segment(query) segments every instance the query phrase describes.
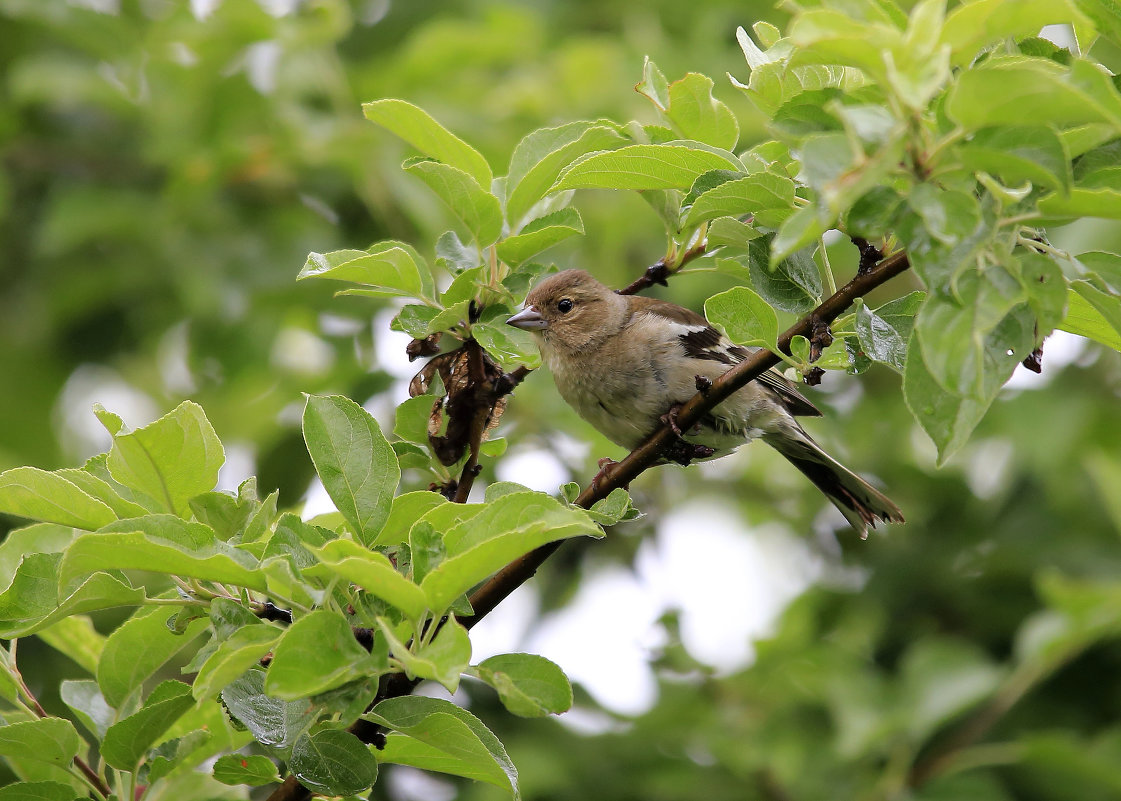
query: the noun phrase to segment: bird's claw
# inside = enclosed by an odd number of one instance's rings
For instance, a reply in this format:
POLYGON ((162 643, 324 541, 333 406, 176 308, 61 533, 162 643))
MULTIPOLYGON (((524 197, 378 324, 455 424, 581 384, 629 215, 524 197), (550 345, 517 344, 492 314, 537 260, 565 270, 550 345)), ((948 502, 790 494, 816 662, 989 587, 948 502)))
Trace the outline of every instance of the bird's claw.
POLYGON ((668 425, 677 437, 683 437, 684 435, 678 424, 678 415, 683 405, 678 403, 671 406, 669 410, 659 418, 663 424, 668 425))
MULTIPOLYGON (((602 481, 609 480, 614 468, 620 463, 606 457, 598 460, 597 464, 599 471, 592 480, 592 486, 597 492, 600 490, 602 481)), ((621 486, 624 489, 629 489, 629 483, 621 486)))

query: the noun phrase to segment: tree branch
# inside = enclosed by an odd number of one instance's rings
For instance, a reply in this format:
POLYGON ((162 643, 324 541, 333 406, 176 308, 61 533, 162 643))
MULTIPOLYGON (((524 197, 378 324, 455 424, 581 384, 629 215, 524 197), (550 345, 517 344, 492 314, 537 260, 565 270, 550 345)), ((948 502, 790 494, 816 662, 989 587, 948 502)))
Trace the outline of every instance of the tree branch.
POLYGON ((668 278, 674 274, 690 261, 704 255, 707 250, 707 243, 704 241, 682 254, 676 261, 676 265, 671 269, 664 258, 647 268, 643 275, 630 284, 616 291, 619 295, 631 295, 657 284, 666 286, 668 278))
MULTIPOLYGON (((901 251, 888 257, 862 274, 859 274, 779 337, 777 346, 787 354, 793 336, 811 337, 815 325, 829 324, 865 294, 908 269, 910 264, 906 254, 901 251)), ((702 392, 698 391, 678 412, 677 423, 682 430, 687 430, 709 411, 736 391, 780 362, 780 358, 768 350, 761 349, 724 373, 702 392)), ((656 463, 663 452, 677 437, 669 426, 663 425, 619 463, 601 480, 588 486, 575 501, 576 505, 589 508, 616 488, 626 486, 648 468, 656 463)), ((459 619, 462 624, 469 627, 487 614, 534 574, 541 565, 562 543, 554 542, 541 547, 506 566, 471 595, 470 601, 475 614, 459 619)))
MULTIPOLYGON (((909 269, 911 263, 901 250, 860 273, 779 337, 777 346, 788 354, 791 338, 800 335, 809 338, 823 325, 827 325, 844 312, 860 297, 909 269)), ((537 569, 557 550, 564 540, 544 545, 506 566, 477 589, 469 598, 474 614, 457 618, 462 625, 470 629, 536 573, 537 569)), ((723 374, 682 406, 677 416, 680 429, 688 429, 706 413, 735 392, 781 361, 774 353, 761 349, 723 374)), ((617 488, 625 486, 644 471, 658 462, 663 452, 677 437, 668 425, 663 425, 600 480, 589 485, 574 502, 587 509, 617 488)), ((268 801, 306 801, 311 793, 290 775, 269 797, 268 801)), ((378 694, 378 700, 410 694, 420 680, 409 680, 401 673, 388 677, 378 694)), ((379 727, 360 719, 347 729, 364 742, 371 743, 382 734, 379 727)), ((516 385, 528 372, 518 372, 512 383, 516 385)))

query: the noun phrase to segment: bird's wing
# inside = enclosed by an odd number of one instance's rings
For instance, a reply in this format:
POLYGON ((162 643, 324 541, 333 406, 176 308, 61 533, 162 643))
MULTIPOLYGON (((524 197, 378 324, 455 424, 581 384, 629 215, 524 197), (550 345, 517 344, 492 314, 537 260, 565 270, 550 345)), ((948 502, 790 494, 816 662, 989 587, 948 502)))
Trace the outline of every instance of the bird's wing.
MULTIPOLYGON (((662 300, 632 295, 631 300, 635 311, 659 316, 677 325, 681 329, 678 338, 686 356, 693 359, 719 362, 730 367, 741 362, 755 350, 734 344, 717 330, 701 315, 687 308, 662 300)), ((755 379, 776 393, 791 414, 805 416, 821 416, 822 412, 806 398, 778 370, 770 369, 755 379)))

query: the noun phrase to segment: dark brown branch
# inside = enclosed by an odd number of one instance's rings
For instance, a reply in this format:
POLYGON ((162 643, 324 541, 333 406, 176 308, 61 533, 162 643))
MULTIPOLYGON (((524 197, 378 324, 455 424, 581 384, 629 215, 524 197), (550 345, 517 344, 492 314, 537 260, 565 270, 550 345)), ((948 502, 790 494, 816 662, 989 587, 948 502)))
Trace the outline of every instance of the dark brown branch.
MULTIPOLYGON (((778 347, 788 353, 791 338, 799 335, 809 337, 815 325, 829 324, 865 294, 908 269, 910 265, 905 253, 899 251, 852 280, 779 337, 778 347)), ((746 384, 780 362, 780 358, 770 351, 760 350, 726 372, 682 406, 677 415, 677 425, 686 431, 706 413, 746 384)), ((650 466, 654 465, 675 436, 668 424, 664 425, 620 462, 601 480, 593 483, 580 494, 575 503, 586 509, 616 488, 626 486, 650 466)), ((469 627, 487 614, 518 587, 532 576, 541 565, 559 546, 559 542, 545 545, 506 566, 469 597, 475 614, 459 621, 469 627)))
MULTIPOLYGON (((858 275, 778 338, 778 348, 789 353, 790 340, 795 336, 812 337, 815 326, 828 325, 862 296, 908 269, 910 264, 904 252, 898 252, 858 275)), ((537 569, 559 548, 563 540, 544 545, 503 568, 475 591, 469 598, 474 614, 457 618, 462 625, 470 629, 536 573, 537 569)), ((706 386, 700 387, 698 393, 680 408, 676 418, 679 428, 686 430, 710 410, 746 384, 780 362, 780 358, 770 351, 759 350, 706 386)), ((626 486, 635 478, 658 461, 667 447, 676 437, 669 425, 663 425, 600 480, 592 483, 574 502, 587 509, 617 488, 626 486)), ((311 793, 290 775, 267 801, 306 801, 311 793)), ((397 674, 387 678, 376 700, 409 694, 419 681, 397 674)), ((347 729, 365 742, 372 743, 382 734, 380 728, 360 719, 347 729)))
POLYGON ((631 295, 655 285, 666 286, 668 278, 690 261, 705 254, 708 246, 704 241, 700 244, 682 254, 675 267, 672 270, 663 258, 646 269, 643 275, 630 284, 616 291, 619 295, 631 295))

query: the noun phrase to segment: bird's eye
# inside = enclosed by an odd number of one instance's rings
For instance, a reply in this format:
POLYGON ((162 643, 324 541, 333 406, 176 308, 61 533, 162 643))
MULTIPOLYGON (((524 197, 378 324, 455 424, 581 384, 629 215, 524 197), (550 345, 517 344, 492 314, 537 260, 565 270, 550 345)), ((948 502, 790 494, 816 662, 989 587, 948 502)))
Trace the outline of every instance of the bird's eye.
POLYGON ((566 313, 570 312, 573 308, 574 304, 570 299, 564 298, 559 301, 557 305, 558 310, 562 313, 566 313))

